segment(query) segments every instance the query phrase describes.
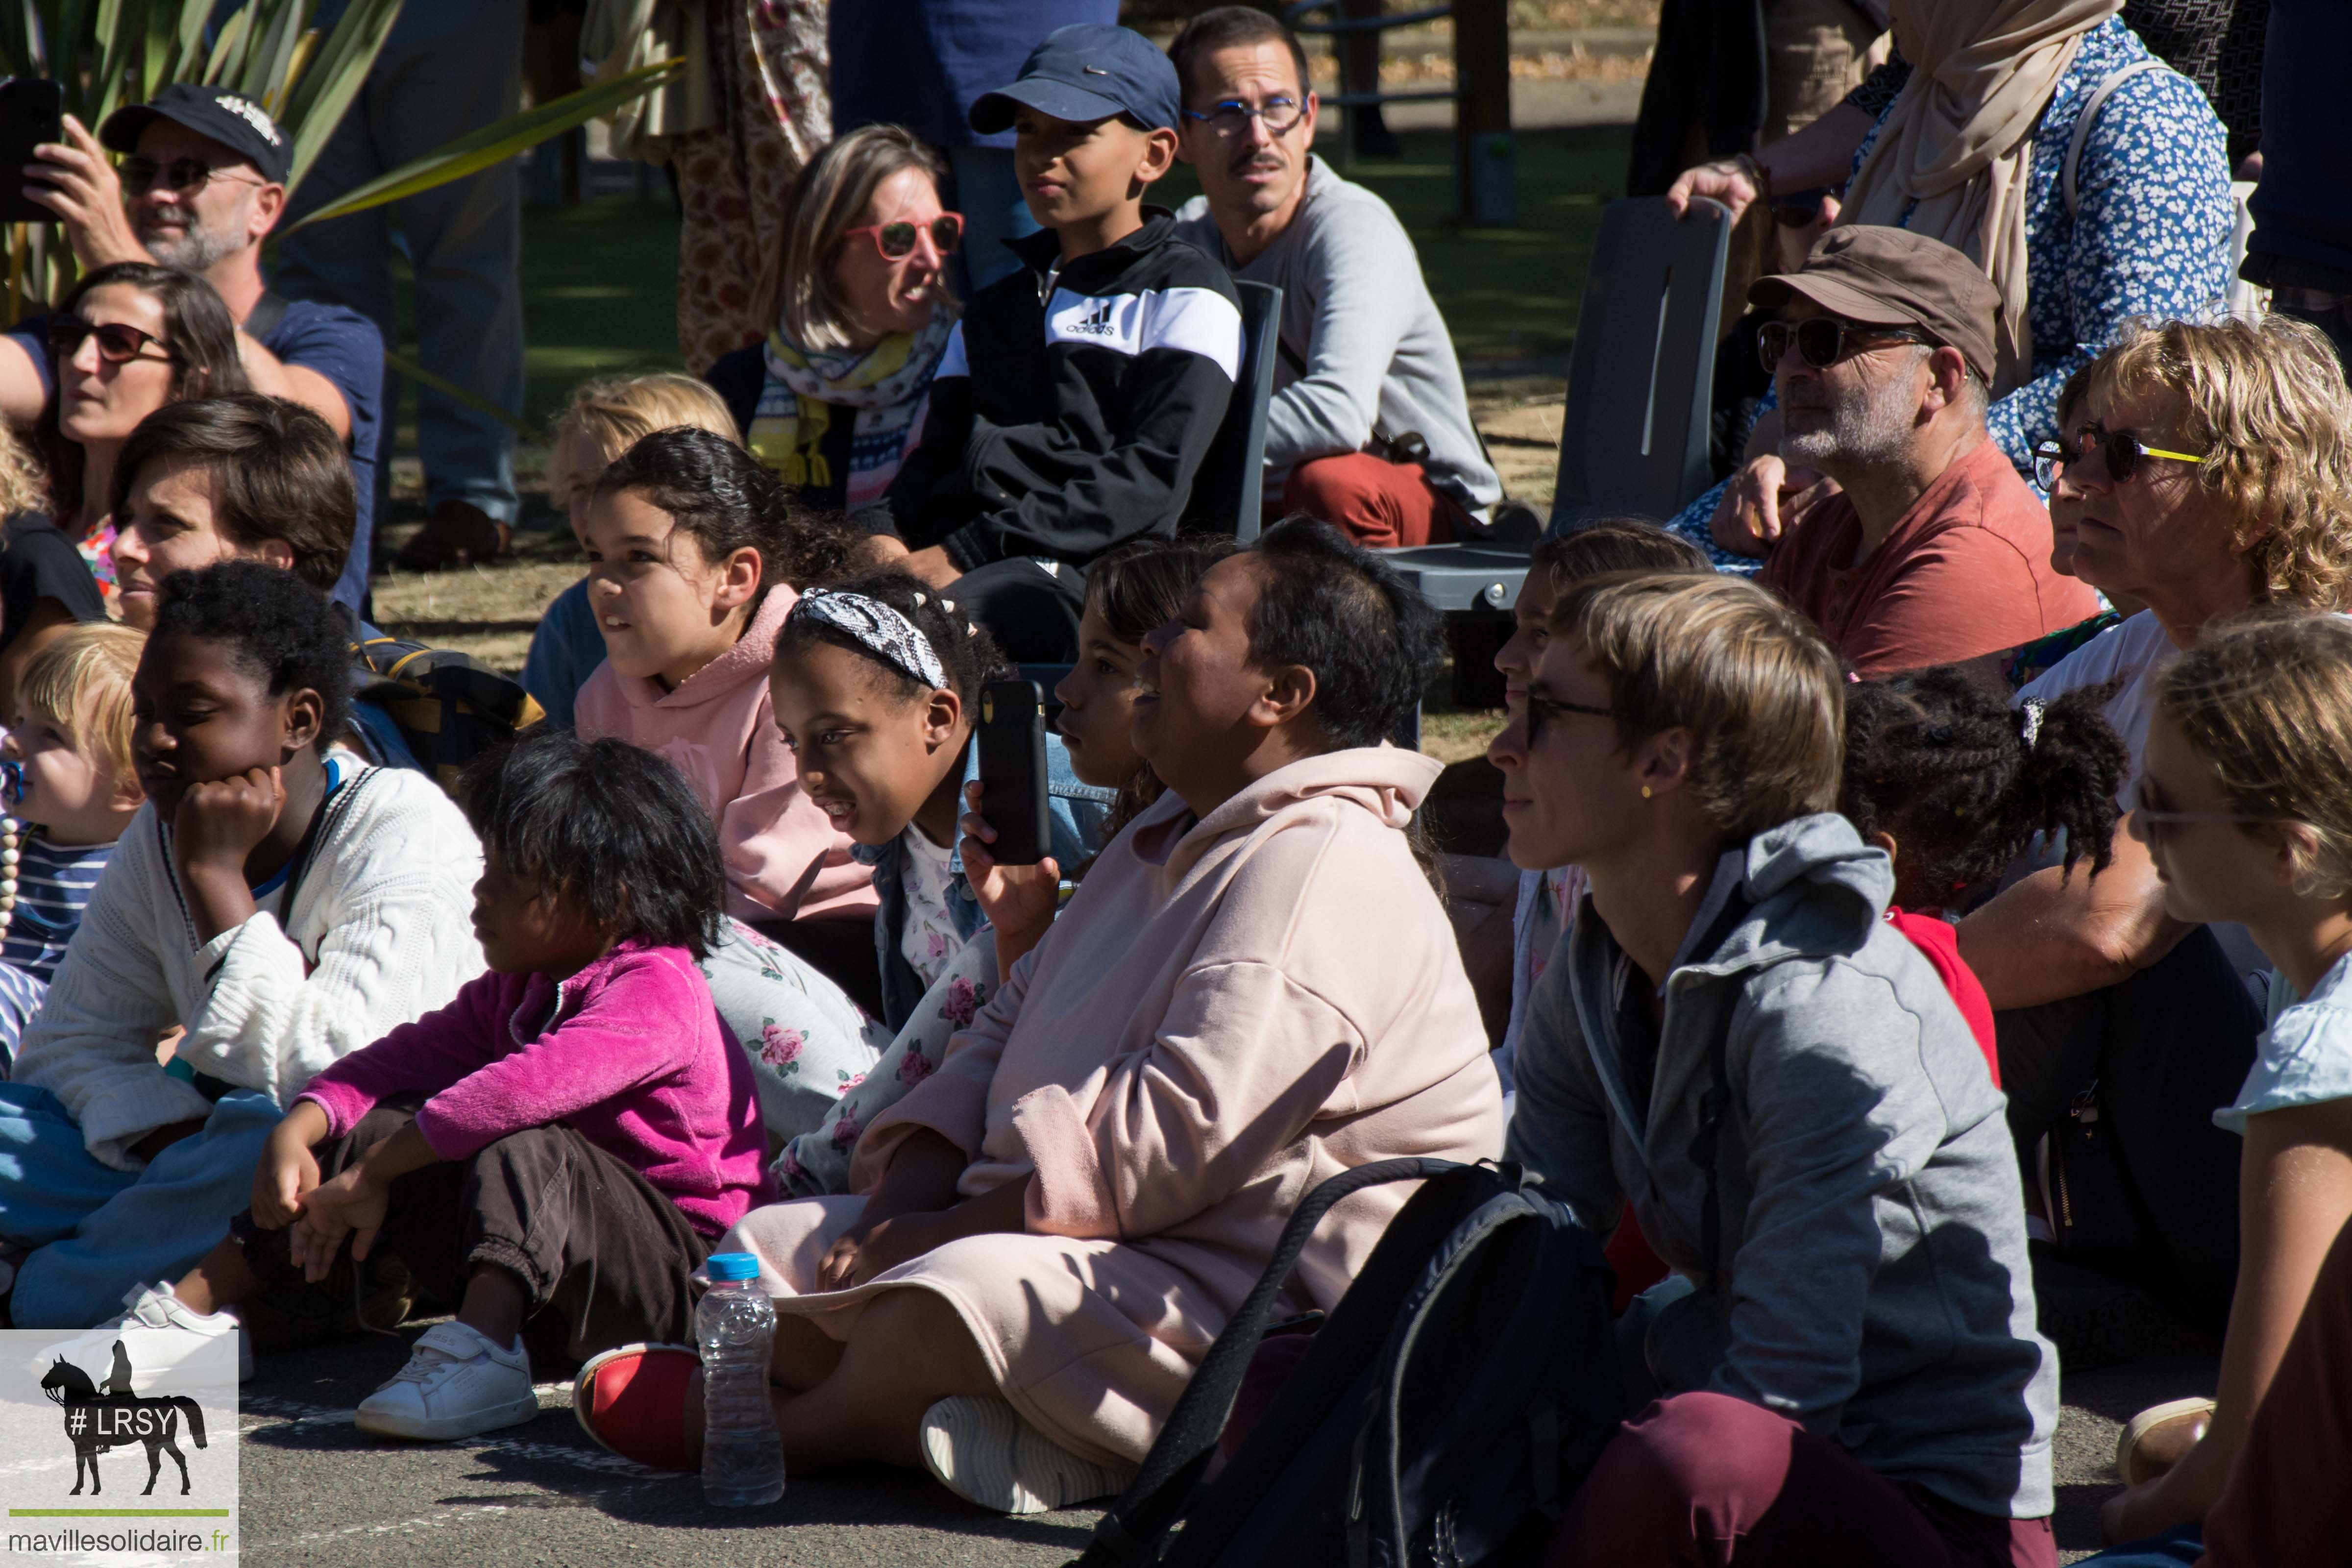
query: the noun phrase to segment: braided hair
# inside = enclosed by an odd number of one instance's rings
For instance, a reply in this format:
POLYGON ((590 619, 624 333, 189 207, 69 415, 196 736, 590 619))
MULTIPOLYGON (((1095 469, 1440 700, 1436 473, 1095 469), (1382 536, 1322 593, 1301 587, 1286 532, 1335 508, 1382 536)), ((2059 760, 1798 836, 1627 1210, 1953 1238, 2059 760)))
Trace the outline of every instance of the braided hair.
POLYGON ((2114 687, 2081 689, 2048 703, 2011 708, 2003 693, 1955 665, 1852 686, 1846 693, 1843 810, 1864 837, 1883 831, 1896 838, 1904 859, 1901 884, 1922 890, 1918 901, 1961 910, 2029 847, 2036 833, 2065 832, 2065 872, 2088 855, 2093 876, 2107 867, 2119 809, 2116 795, 2128 765, 2127 752, 2101 712, 2114 687))
MULTIPOLYGON (((824 584, 828 590, 871 598, 898 612, 930 643, 967 714, 974 713, 982 688, 990 681, 1012 677, 1013 668, 990 633, 967 615, 952 586, 943 590, 928 585, 905 572, 880 571, 824 584)), ((851 633, 805 615, 789 616, 777 640, 776 658, 819 642, 854 652, 872 665, 875 679, 909 701, 928 696, 930 687, 884 662, 851 633)))

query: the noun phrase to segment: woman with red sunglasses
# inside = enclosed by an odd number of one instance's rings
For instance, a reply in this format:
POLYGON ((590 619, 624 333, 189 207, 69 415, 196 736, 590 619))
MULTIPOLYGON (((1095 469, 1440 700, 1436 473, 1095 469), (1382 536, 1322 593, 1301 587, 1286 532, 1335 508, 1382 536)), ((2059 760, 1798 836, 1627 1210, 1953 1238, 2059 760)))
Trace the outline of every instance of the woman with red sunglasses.
POLYGON ((718 360, 706 377, 730 404, 748 445, 808 505, 834 510, 856 510, 878 500, 920 433, 929 391, 958 310, 946 270, 963 237, 961 215, 943 209, 939 191, 947 173, 937 153, 901 127, 877 124, 852 131, 821 151, 795 184, 785 216, 783 249, 775 267, 778 303, 768 339, 718 360))
POLYGON ((7 623, 0 631, 0 696, 13 690, 14 672, 47 642, 72 625, 115 613, 115 458, 131 432, 148 415, 169 404, 250 388, 237 350, 235 325, 218 296, 202 276, 144 263, 119 263, 86 274, 46 321, 58 395, 44 407, 34 435, 47 472, 47 513, 13 516, 0 540, 0 599, 7 623), (70 545, 86 569, 94 590, 58 566, 70 545))

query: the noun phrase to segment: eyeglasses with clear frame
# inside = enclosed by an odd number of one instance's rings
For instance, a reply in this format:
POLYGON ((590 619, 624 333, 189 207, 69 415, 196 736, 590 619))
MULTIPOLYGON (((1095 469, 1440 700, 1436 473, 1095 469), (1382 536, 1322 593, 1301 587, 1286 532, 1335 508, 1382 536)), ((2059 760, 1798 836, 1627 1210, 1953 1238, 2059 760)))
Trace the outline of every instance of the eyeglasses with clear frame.
POLYGON ((2178 826, 2213 825, 2252 826, 2277 824, 2290 819, 2278 816, 2221 812, 2188 812, 2165 809, 2154 805, 2150 799, 2148 780, 2142 778, 2136 786, 2131 802, 2132 821, 2145 835, 2161 829, 2178 826))
POLYGON ((1296 128, 1305 117, 1306 105, 1286 97, 1276 97, 1257 107, 1234 100, 1221 100, 1205 112, 1187 109, 1182 111, 1187 119, 1205 126, 1213 134, 1232 140, 1247 134, 1252 120, 1262 122, 1269 137, 1278 139, 1296 128))

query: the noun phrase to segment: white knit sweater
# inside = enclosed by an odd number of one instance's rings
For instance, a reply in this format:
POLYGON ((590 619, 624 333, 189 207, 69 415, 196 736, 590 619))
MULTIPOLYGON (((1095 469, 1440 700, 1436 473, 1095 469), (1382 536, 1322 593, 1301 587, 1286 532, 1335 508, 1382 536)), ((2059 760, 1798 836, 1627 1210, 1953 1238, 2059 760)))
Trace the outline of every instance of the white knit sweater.
POLYGON ((288 1103, 323 1067, 443 1004, 487 966, 471 928, 472 888, 483 865, 478 840, 459 810, 425 773, 367 767, 338 789, 284 921, 264 910, 208 943, 199 943, 172 867, 169 832, 147 805, 126 829, 17 1054, 13 1079, 54 1092, 80 1124, 91 1155, 118 1169, 140 1168, 127 1149, 154 1129, 209 1114, 206 1098, 158 1066, 154 1042, 175 1023, 187 1026, 177 1053, 199 1071, 288 1103))

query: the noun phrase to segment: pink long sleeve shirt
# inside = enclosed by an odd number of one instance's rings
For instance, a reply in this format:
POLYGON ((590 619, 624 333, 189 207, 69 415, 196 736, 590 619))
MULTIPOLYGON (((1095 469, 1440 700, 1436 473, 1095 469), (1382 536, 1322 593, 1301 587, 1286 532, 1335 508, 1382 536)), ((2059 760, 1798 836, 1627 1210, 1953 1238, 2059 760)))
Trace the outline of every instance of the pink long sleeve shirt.
POLYGON ((749 1065, 718 1017, 705 980, 687 950, 629 942, 560 984, 541 974, 486 973, 463 987, 450 1003, 338 1061, 311 1079, 303 1095, 328 1114, 331 1137, 342 1135, 380 1101, 401 1095, 429 1095, 416 1117, 417 1128, 439 1158, 457 1161, 511 1133, 562 1121, 633 1168, 677 1205, 700 1232, 716 1237, 767 1196, 764 1135, 749 1065))
POLYGON ((583 739, 615 737, 661 756, 676 766, 709 812, 719 830, 730 891, 728 913, 742 920, 871 917, 878 903, 868 868, 851 858, 851 841, 799 786, 795 759, 774 723, 768 681, 779 634, 798 595, 788 584, 769 590, 752 621, 734 647, 670 690, 648 678, 621 676, 609 662, 599 666, 578 694, 574 727, 583 739))

